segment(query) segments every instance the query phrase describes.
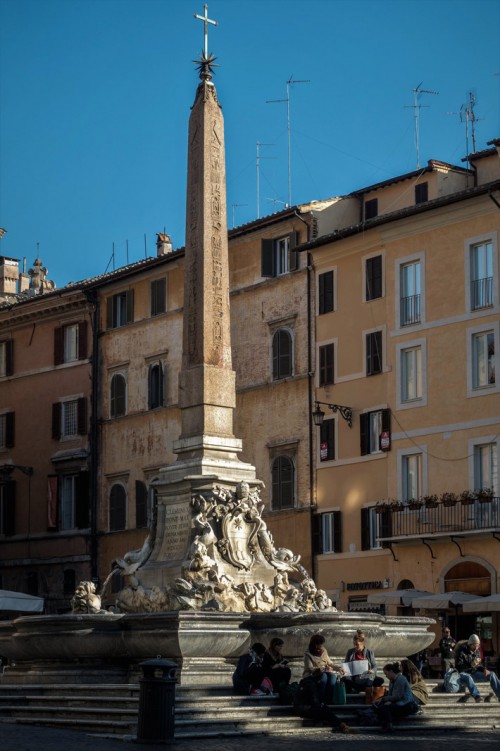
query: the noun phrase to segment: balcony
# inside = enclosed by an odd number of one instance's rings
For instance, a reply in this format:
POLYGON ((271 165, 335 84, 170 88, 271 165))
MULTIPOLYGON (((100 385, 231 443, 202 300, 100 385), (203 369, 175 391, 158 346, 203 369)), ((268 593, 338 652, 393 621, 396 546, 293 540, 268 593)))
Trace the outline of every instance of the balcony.
POLYGON ((458 500, 451 505, 447 505, 442 501, 430 506, 420 503, 384 507, 379 508, 379 530, 378 539, 380 543, 385 544, 408 541, 412 539, 426 540, 459 536, 471 536, 486 532, 500 532, 500 498, 494 497, 487 502, 477 499, 466 502, 458 500))
POLYGON ((421 298, 420 294, 416 294, 400 298, 400 326, 407 326, 416 324, 421 322, 421 298))
POLYGON ((478 279, 471 281, 471 310, 479 310, 484 308, 493 307, 493 277, 485 277, 487 278, 478 279))

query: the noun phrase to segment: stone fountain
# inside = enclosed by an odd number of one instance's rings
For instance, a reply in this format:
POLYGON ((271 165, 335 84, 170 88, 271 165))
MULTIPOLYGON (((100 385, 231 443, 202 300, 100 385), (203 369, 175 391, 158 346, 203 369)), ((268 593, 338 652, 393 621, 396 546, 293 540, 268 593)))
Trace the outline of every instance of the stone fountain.
POLYGON ((235 661, 255 640, 267 643, 274 636, 283 637, 286 653, 299 672, 302 656, 313 633, 323 632, 331 655, 342 657, 351 645, 353 632, 361 626, 379 659, 407 656, 428 646, 435 637, 428 629, 433 620, 337 612, 324 591, 318 589, 293 552, 276 546, 263 517, 262 486, 252 466, 237 459, 242 443, 233 434, 233 412, 236 402, 235 377, 231 360, 228 258, 223 117, 212 78, 213 57, 205 47, 199 65, 201 79, 190 116, 186 232, 183 360, 179 380, 182 432, 174 448, 178 460, 163 469, 156 484, 157 502, 154 524, 141 550, 127 552, 114 565, 126 581, 112 612, 101 610, 101 599, 92 583, 82 582, 75 593, 71 615, 24 617, 0 624, 0 653, 12 662, 0 680, 7 683, 126 682, 136 680, 140 661, 159 655, 177 661, 181 684, 229 684, 235 661))

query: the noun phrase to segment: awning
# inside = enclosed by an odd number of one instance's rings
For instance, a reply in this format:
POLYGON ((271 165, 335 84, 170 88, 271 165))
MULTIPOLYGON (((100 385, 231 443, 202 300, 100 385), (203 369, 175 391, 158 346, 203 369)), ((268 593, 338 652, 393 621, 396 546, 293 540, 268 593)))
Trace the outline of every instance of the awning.
POLYGON ((14 591, 0 590, 0 611, 12 611, 30 613, 42 613, 44 609, 44 600, 45 599, 14 591))
POLYGON ((372 604, 366 601, 355 601, 348 603, 348 612, 371 612, 378 613, 382 607, 379 605, 372 604))
POLYGON ((409 607, 418 607, 413 601, 425 595, 431 595, 432 593, 415 589, 403 589, 401 590, 394 590, 390 591, 386 590, 368 595, 367 601, 372 604, 387 605, 393 605, 409 607))
POLYGON ((500 612, 500 594, 493 594, 495 595, 486 596, 470 600, 463 604, 463 612, 480 612, 484 613, 495 612, 500 612))
POLYGON ((463 592, 456 591, 439 594, 441 593, 420 597, 414 606, 422 609, 439 610, 445 610, 449 608, 458 606, 472 600, 477 599, 478 596, 463 592))

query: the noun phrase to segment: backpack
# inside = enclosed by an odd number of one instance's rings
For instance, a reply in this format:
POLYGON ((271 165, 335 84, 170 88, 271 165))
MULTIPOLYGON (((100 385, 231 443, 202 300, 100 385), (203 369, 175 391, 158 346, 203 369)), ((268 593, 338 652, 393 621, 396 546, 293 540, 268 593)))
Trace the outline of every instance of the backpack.
POLYGON ((449 668, 446 672, 444 676, 444 688, 445 692, 450 693, 458 693, 460 689, 460 679, 458 671, 453 668, 449 668))
POLYGON ((281 703, 287 705, 294 705, 295 701, 295 697, 298 692, 299 688, 299 682, 292 682, 290 683, 281 683, 279 687, 279 694, 281 703))

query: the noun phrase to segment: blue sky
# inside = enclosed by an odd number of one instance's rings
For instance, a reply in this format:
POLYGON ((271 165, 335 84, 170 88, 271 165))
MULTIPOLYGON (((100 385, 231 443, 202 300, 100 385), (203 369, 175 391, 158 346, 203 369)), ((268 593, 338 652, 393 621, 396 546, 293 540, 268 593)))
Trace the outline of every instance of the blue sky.
MULTIPOLYGON (((188 120, 198 80, 193 61, 203 48, 203 24, 192 17, 203 12, 202 0, 0 0, 0 226, 8 230, 0 243, 0 254, 33 262, 38 253, 58 286, 110 270, 113 242, 116 266, 129 263, 145 256, 155 254, 155 235, 165 228, 177 248, 184 244, 188 120)), ((472 89, 475 95, 476 137, 478 150, 500 134, 500 2, 492 0, 210 0, 208 12, 220 25, 209 30, 209 47, 220 65, 214 79, 225 117, 227 175, 228 227, 244 223, 257 217, 256 142, 273 145, 260 147, 260 216, 281 209, 288 198, 287 104, 266 101, 285 98, 288 79, 309 81, 290 86, 291 136, 291 195, 293 204, 340 195, 416 168, 413 91, 418 85, 440 93, 420 96, 420 165, 432 158, 458 164, 465 155, 465 126, 457 114, 472 89)))

